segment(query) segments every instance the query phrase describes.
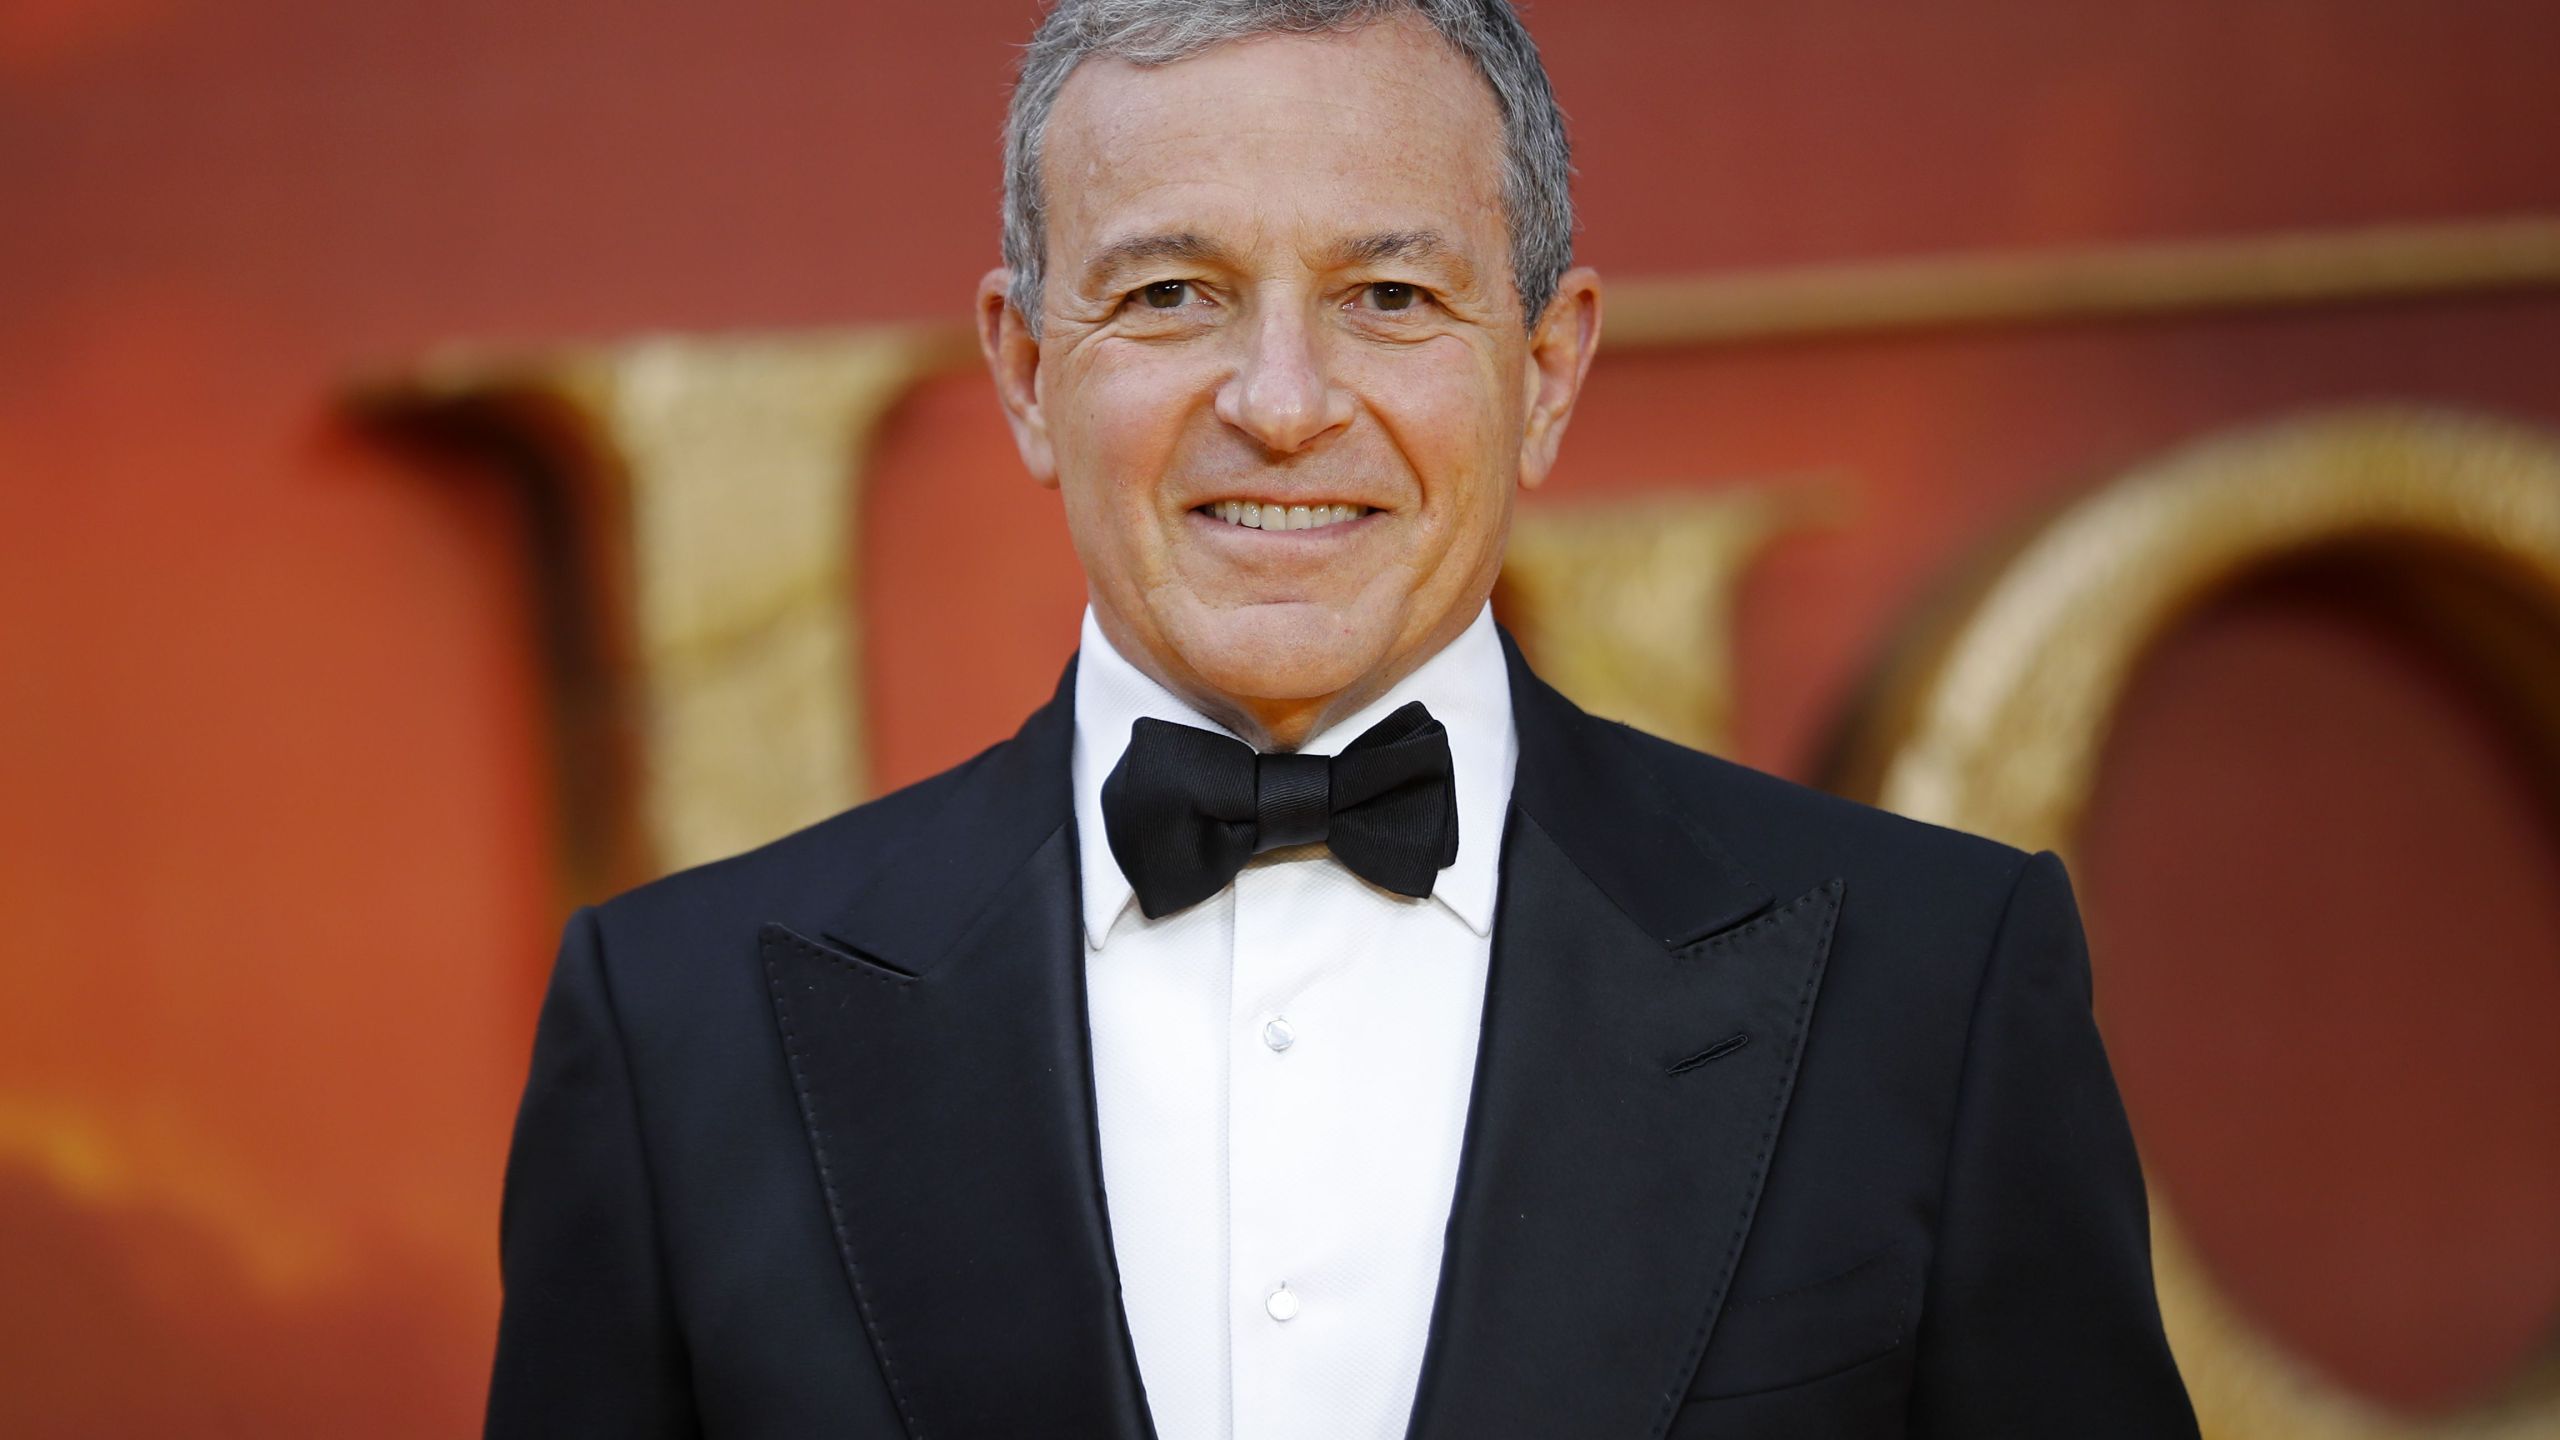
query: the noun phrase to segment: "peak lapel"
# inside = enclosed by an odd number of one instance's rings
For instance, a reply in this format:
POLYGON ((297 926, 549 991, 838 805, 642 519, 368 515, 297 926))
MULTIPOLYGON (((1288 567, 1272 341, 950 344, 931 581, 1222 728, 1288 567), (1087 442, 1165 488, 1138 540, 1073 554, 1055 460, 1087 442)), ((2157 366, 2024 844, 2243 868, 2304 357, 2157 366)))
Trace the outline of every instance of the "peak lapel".
POLYGON ((1052 1435, 1138 1440, 1151 1434, 1121 1304, 1102 1190, 1091 1084, 1068 771, 1073 666, 1054 697, 1010 743, 976 760, 838 923, 817 939, 766 925, 761 946, 779 1025, 844 1265, 873 1348, 910 1434, 945 1440, 1052 1435))
POLYGON ((1561 1435, 1639 1440, 1667 1429, 1721 1311, 1786 1109, 1841 899, 1838 881, 1779 906, 1711 841, 1671 812, 1628 736, 1582 713, 1529 673, 1505 635, 1521 742, 1475 1083, 1426 1360, 1409 1434, 1415 1440, 1561 1435))

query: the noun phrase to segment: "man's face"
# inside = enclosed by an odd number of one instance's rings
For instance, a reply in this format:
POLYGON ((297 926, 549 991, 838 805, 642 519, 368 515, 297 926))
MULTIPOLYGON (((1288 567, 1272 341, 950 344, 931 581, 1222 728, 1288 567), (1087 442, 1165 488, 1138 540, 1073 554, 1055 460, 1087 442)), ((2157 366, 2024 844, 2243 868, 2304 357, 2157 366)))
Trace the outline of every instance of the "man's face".
POLYGON ((1336 35, 1255 37, 1155 69, 1102 59, 1079 66, 1059 96, 1045 144, 1048 274, 1038 341, 1004 308, 1002 271, 981 287, 981 326, 1026 462, 1059 490, 1099 623, 1131 660, 1245 734, 1288 745, 1382 692, 1474 619, 1499 569, 1515 486, 1543 479, 1597 329, 1596 285, 1577 271, 1534 337, 1523 328, 1501 193, 1501 119, 1492 93, 1470 63, 1422 23, 1402 19, 1336 35))

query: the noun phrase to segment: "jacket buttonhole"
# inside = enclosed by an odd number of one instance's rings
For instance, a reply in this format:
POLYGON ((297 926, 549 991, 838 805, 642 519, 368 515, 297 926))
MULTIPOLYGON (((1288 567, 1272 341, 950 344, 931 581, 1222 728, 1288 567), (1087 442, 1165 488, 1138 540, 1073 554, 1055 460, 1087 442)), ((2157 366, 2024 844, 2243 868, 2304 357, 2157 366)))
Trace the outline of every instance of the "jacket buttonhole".
POLYGON ((1744 1032, 1736 1032, 1700 1052, 1670 1066, 1668 1074, 1677 1075, 1733 1054, 1749 1044, 1749 1035, 1744 1032))

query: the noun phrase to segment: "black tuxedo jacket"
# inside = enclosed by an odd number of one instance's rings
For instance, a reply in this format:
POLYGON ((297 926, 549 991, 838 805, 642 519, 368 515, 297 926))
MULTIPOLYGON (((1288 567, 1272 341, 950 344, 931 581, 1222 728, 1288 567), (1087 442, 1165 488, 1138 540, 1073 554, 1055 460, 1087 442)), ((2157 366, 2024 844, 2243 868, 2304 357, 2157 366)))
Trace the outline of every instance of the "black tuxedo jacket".
MULTIPOLYGON (((1505 636, 1520 747, 1471 1103, 1412 1440, 1752 1440, 1756 1437, 2193 1437, 2196 1427, 2164 1340, 2150 1278, 2143 1180, 2093 1021, 2081 929, 2061 864, 1845 802, 1592 718, 1535 678, 1505 636)), ((648 884, 571 919, 542 1012, 507 1175, 500 1232, 505 1295, 487 1424, 490 1437, 769 1440, 1135 1440, 1153 1434, 1118 1292, 1092 1101, 1069 767, 1073 670, 1017 735, 956 769, 745 854, 648 884)))

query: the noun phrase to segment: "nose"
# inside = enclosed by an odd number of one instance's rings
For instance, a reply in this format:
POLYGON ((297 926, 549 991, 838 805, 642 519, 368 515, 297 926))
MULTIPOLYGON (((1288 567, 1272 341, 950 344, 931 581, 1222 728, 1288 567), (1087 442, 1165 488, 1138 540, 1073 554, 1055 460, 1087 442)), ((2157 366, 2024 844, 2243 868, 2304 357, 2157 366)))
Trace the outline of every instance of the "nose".
POLYGON ((1295 454, 1351 423, 1353 398, 1329 376, 1322 350, 1305 317, 1291 307, 1274 306, 1246 331, 1236 369, 1217 394, 1216 411, 1221 419, 1277 455, 1295 454))

